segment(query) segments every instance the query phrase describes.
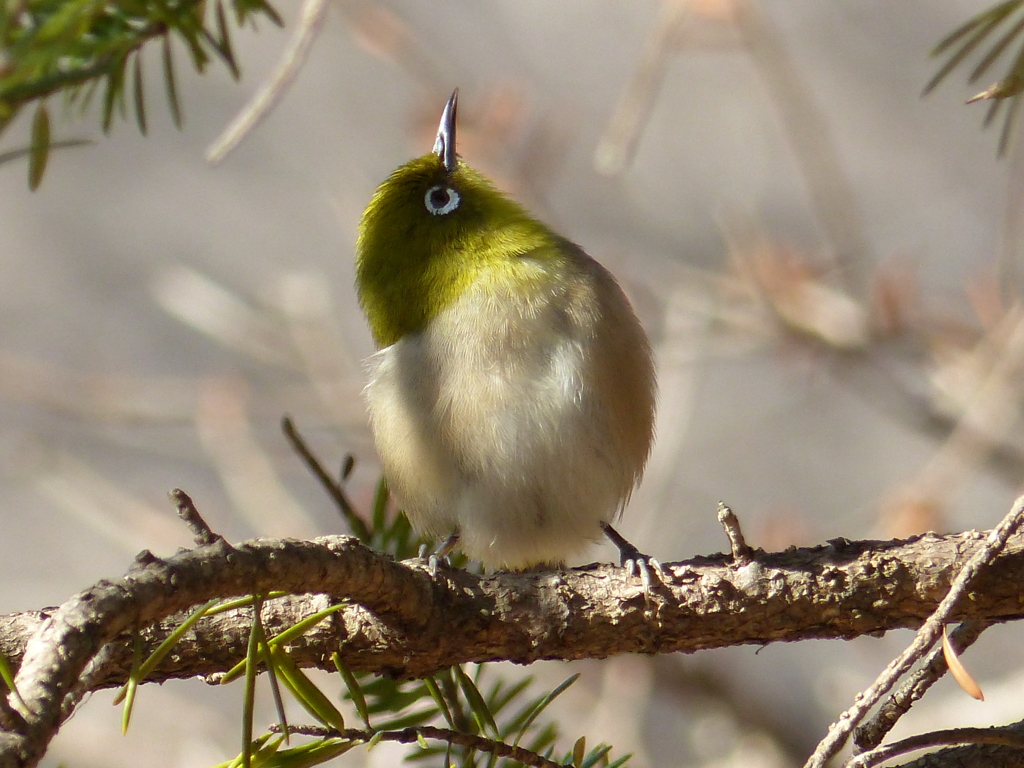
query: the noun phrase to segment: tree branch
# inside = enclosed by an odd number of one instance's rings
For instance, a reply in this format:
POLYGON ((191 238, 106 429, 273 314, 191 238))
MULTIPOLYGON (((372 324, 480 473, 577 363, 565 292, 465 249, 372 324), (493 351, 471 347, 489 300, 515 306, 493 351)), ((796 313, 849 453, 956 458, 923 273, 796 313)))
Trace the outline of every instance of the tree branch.
POLYGON ((960 766, 975 766, 989 768, 1005 765, 1019 766, 1024 748, 1024 735, 1021 722, 1007 726, 984 728, 956 728, 919 734, 856 756, 849 763, 850 768, 871 768, 896 756, 931 747, 967 744, 972 746, 939 751, 909 763, 905 767, 932 765, 953 768, 960 766), (1003 763, 1007 756, 1011 756, 1011 762, 1003 763), (988 748, 978 749, 985 744, 988 748))
MULTIPOLYGON (((658 653, 815 638, 848 638, 919 625, 933 612, 963 563, 984 543, 984 533, 972 532, 943 537, 930 534, 900 542, 851 542, 839 539, 820 547, 767 554, 755 550, 752 562, 737 568, 725 554, 665 566, 673 577, 645 602, 642 585, 615 566, 595 566, 559 572, 479 576, 443 568, 434 579, 419 562, 397 563, 343 535, 310 541, 256 540, 233 547, 220 541, 161 560, 144 551, 123 580, 99 583, 53 610, 0 617, 0 652, 20 668, 15 683, 27 707, 9 695, 8 702, 25 723, 0 735, 0 768, 35 765, 83 689, 116 686, 126 681, 131 657, 130 629, 138 628, 147 654, 181 621, 180 613, 207 600, 281 590, 303 596, 267 601, 264 621, 270 635, 340 599, 352 603, 316 627, 288 650, 300 664, 330 668, 329 654, 337 650, 350 669, 400 677, 418 677, 467 661, 601 658, 627 652, 658 653)), ((155 680, 221 673, 243 658, 252 615, 248 608, 202 619, 148 679, 155 680)), ((996 568, 986 570, 950 620, 1006 620, 1024 615, 1020 586, 1024 581, 1024 538, 1012 538, 996 568)))
MULTIPOLYGON (((892 693, 867 722, 854 729, 855 750, 861 752, 871 750, 879 746, 886 735, 899 720, 948 670, 941 644, 931 650, 921 666, 896 690, 892 693)), ((990 624, 982 619, 961 623, 949 638, 959 654, 975 642, 990 624)))
POLYGON ((805 764, 805 768, 823 768, 828 760, 841 748, 852 731, 891 688, 928 650, 942 634, 943 626, 952 620, 964 597, 974 598, 979 575, 991 571, 994 563, 1024 521, 1024 496, 1017 499, 1009 512, 976 549, 957 574, 948 591, 934 612, 921 627, 911 643, 900 656, 893 660, 869 688, 855 698, 854 705, 840 715, 805 764))

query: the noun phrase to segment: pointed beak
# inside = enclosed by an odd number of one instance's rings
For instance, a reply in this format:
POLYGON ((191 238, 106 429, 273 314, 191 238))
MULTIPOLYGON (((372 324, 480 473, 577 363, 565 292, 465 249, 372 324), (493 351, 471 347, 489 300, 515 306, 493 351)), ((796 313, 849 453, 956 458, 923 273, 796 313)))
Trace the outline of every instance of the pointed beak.
POLYGON ((448 173, 453 173, 457 168, 456 145, 456 119, 458 96, 458 89, 456 88, 449 99, 442 114, 433 151, 443 163, 448 173))

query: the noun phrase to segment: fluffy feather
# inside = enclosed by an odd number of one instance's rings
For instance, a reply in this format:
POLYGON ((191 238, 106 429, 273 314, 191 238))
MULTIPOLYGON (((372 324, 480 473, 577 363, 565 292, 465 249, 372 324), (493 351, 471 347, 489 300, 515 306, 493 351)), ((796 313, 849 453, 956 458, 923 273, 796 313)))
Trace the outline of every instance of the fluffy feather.
POLYGON ((565 242, 562 258, 522 256, 520 266, 536 272, 535 279, 501 287, 503 275, 484 275, 418 333, 409 334, 369 358, 370 379, 366 391, 374 437, 391 488, 418 531, 439 536, 459 532, 462 551, 489 567, 517 569, 570 559, 602 534, 598 523, 615 519, 641 475, 651 445, 654 404, 654 373, 649 344, 625 296, 608 272, 578 248, 565 242))

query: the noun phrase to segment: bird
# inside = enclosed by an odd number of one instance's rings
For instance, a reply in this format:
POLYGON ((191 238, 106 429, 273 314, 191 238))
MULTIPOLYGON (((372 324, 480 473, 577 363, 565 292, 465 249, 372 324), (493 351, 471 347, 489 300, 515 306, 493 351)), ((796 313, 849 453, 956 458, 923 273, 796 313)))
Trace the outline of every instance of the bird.
POLYGON ((650 583, 648 564, 664 576, 657 561, 642 554, 612 527, 642 476, 655 434, 656 376, 651 343, 626 296, 610 272, 576 244, 539 221, 456 154, 458 88, 444 107, 432 151, 397 168, 375 191, 361 218, 356 245, 356 291, 378 350, 366 360, 367 381, 364 391, 371 431, 389 489, 419 535, 445 540, 435 554, 446 555, 457 549, 489 570, 525 571, 561 567, 604 534, 618 547, 623 564, 650 583))

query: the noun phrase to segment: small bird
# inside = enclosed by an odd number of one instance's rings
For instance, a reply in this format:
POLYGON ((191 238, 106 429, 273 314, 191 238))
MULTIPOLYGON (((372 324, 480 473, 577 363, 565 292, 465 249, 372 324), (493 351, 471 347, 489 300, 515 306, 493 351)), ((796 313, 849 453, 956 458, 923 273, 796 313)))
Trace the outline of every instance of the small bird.
POLYGON ((523 570, 562 564, 604 533, 618 546, 624 565, 638 566, 649 586, 648 564, 661 569, 611 528, 641 478, 653 441, 656 383, 650 343, 629 302, 611 274, 581 248, 532 217, 456 154, 457 89, 444 107, 433 151, 398 168, 376 190, 359 223, 356 263, 358 297, 379 350, 367 360, 369 379, 365 391, 373 435, 389 487, 418 534, 448 538, 437 553, 446 554, 456 548, 491 569, 523 570))

